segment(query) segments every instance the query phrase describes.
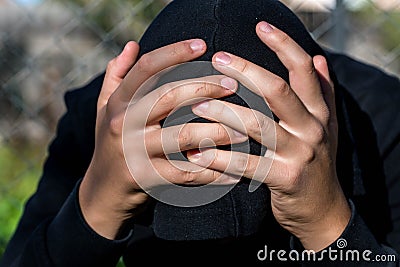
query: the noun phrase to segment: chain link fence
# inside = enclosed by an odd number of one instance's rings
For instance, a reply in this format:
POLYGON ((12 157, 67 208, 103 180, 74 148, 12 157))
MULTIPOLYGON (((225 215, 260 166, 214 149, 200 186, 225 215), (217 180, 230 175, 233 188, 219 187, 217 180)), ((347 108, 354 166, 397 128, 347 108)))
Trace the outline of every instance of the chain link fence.
MULTIPOLYGON (((25 201, 34 192, 46 154, 46 149, 54 134, 57 121, 65 111, 63 96, 66 90, 83 85, 95 75, 103 71, 108 61, 119 53, 124 44, 129 40, 138 40, 148 24, 168 1, 163 0, 6 0, 0 0, 0 257, 9 238, 17 223, 25 201)), ((332 50, 346 53, 358 59, 379 67, 391 74, 399 76, 400 70, 400 0, 358 1, 330 0, 296 1, 285 0, 286 4, 299 15, 314 37, 322 45, 332 50)))

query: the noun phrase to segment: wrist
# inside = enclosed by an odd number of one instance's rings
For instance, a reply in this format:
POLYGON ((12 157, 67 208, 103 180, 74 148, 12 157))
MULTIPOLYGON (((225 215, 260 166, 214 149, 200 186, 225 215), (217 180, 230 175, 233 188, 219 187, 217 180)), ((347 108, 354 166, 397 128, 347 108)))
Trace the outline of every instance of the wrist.
POLYGON ((117 213, 108 207, 113 206, 112 201, 105 202, 103 197, 102 197, 97 194, 93 194, 93 189, 89 190, 90 187, 87 184, 86 179, 83 179, 79 189, 78 196, 79 203, 82 214, 87 224, 97 233, 102 236, 111 240, 115 239, 122 228, 123 224, 123 215, 117 213))
POLYGON ((317 252, 322 250, 330 245, 340 237, 346 228, 351 218, 351 210, 349 204, 342 193, 342 196, 335 200, 335 204, 318 220, 306 225, 307 226, 301 227, 306 230, 299 231, 296 235, 302 244, 304 248, 308 250, 312 250, 317 252))
POLYGON ((79 188, 78 196, 80 208, 83 216, 86 222, 95 232, 104 237, 111 240, 117 239, 126 229, 126 226, 136 213, 135 208, 137 205, 128 201, 131 199, 144 199, 148 196, 141 192, 134 193, 125 197, 123 193, 114 191, 115 187, 101 187, 99 182, 94 185, 90 182, 94 180, 90 180, 86 175, 79 188))

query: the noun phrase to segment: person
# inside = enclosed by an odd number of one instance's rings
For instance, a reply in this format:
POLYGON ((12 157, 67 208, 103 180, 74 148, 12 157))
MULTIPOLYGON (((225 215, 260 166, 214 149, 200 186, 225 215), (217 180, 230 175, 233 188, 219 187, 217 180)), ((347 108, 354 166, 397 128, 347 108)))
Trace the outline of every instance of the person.
POLYGON ((324 50, 314 41, 296 16, 279 1, 266 0, 216 1, 207 0, 193 1, 175 0, 166 6, 154 20, 138 43, 128 42, 122 53, 108 64, 106 72, 82 88, 68 92, 65 97, 67 112, 60 120, 56 136, 49 148, 49 152, 37 190, 27 203, 17 228, 7 247, 0 266, 115 266, 121 256, 127 266, 161 263, 229 263, 244 262, 248 265, 295 266, 399 266, 400 236, 399 198, 400 118, 397 106, 400 96, 399 79, 343 55, 324 50), (150 193, 158 178, 156 173, 171 183, 192 188, 212 182, 235 184, 231 191, 213 202, 195 207, 174 206, 152 198, 150 193), (208 61, 221 74, 164 84, 136 101, 130 102, 133 96, 147 80, 166 68, 187 62, 208 61), (160 127, 168 114, 187 101, 192 113, 207 120, 207 124, 196 122, 168 127, 160 127), (273 113, 273 118, 244 106, 236 93, 240 82, 267 102, 273 113), (187 161, 178 169, 165 154, 186 150, 187 161), (222 146, 247 141, 251 144, 249 153, 218 148, 222 146), (218 147, 199 149, 201 141, 210 138, 218 147), (251 179, 261 181, 262 185, 253 192, 248 190, 251 179), (124 128, 124 114, 131 114, 128 128, 124 128), (123 145, 123 135, 136 139, 123 145), (144 181, 151 187, 145 190, 139 184, 144 181), (190 103, 191 99, 208 99, 202 102, 190 103), (276 135, 276 146, 271 146, 269 142, 276 135), (173 137, 163 143, 162 134, 173 137), (269 153, 259 154, 264 145, 269 153), (126 148, 130 157, 125 159, 126 148))

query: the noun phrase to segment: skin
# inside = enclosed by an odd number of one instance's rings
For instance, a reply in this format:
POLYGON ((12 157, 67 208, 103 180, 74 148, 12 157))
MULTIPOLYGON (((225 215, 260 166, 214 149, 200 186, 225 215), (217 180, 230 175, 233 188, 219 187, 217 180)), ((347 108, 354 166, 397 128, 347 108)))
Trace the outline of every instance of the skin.
MULTIPOLYGON (((306 249, 319 251, 333 243, 342 233, 349 221, 351 212, 336 175, 335 164, 338 137, 333 85, 330 79, 325 58, 321 56, 311 57, 285 33, 265 22, 260 22, 256 27, 256 32, 262 42, 274 51, 290 73, 290 84, 268 71, 241 58, 221 51, 213 56, 213 66, 223 74, 241 82, 250 89, 264 97, 271 109, 281 120, 277 123, 260 113, 243 107, 217 100, 203 101, 192 105, 193 113, 216 122, 208 128, 195 123, 181 127, 172 127, 167 135, 175 145, 163 149, 159 121, 183 101, 202 97, 217 98, 232 94, 238 85, 224 76, 210 76, 184 86, 174 85, 172 91, 160 87, 153 94, 135 103, 132 109, 139 111, 149 105, 157 96, 159 100, 152 111, 144 132, 140 119, 129 128, 129 132, 145 140, 147 153, 136 153, 133 160, 141 161, 146 156, 164 178, 175 184, 206 184, 213 181, 235 182, 234 177, 238 175, 264 182, 270 188, 272 210, 277 221, 300 240, 306 249), (272 154, 261 156, 211 149, 196 149, 206 136, 217 144, 240 143, 250 137, 267 146, 269 137, 276 129, 276 147, 272 154), (165 158, 165 154, 178 149, 188 150, 189 163, 178 170, 165 158), (236 120, 226 114, 233 111, 237 114, 236 120), (243 77, 249 78, 253 83, 247 84, 243 77), (243 122, 239 126, 236 122, 237 117, 243 122), (196 170, 195 166, 207 167, 196 170), (228 83, 232 90, 226 89, 228 83)), ((128 220, 135 217, 145 207, 149 197, 138 185, 127 168, 122 150, 122 135, 123 117, 133 94, 146 79, 164 68, 192 60, 206 52, 205 42, 198 40, 190 40, 163 47, 144 55, 136 62, 139 46, 133 42, 128 43, 122 53, 109 63, 99 99, 96 126, 96 141, 94 156, 80 187, 79 198, 83 214, 89 225, 99 234, 110 239, 115 239, 128 220)), ((148 187, 156 185, 157 175, 150 175, 148 187)))
POLYGON ((159 185, 160 176, 176 184, 198 185, 207 184, 218 179, 226 183, 230 178, 217 171, 209 169, 198 170, 198 165, 188 162, 178 169, 165 157, 163 151, 168 154, 180 148, 191 149, 198 147, 204 136, 209 136, 218 144, 240 143, 246 140, 247 136, 237 133, 222 124, 216 123, 209 127, 205 127, 198 124, 169 128, 162 131, 159 121, 183 101, 199 97, 208 97, 217 98, 233 94, 237 86, 237 82, 224 76, 215 76, 207 77, 185 86, 170 85, 159 88, 128 108, 131 98, 143 82, 153 75, 161 70, 179 63, 190 61, 204 53, 206 49, 204 41, 200 40, 189 40, 161 48, 143 56, 135 63, 139 47, 135 42, 129 42, 119 56, 111 61, 108 65, 103 85, 98 99, 95 138, 95 148, 93 157, 79 189, 79 200, 83 214, 89 225, 102 236, 114 240, 120 233, 127 221, 133 218, 144 208, 149 197, 135 181, 142 176, 146 177, 146 185, 150 187, 159 185), (126 164, 122 137, 123 133, 128 136, 133 136, 134 140, 145 140, 145 142, 129 142, 129 150, 137 152, 129 160, 136 164, 134 168, 139 177, 132 177, 126 164), (134 112, 141 114, 149 109, 157 101, 144 126, 142 116, 135 116, 136 120, 130 122, 126 132, 123 132, 123 123, 126 112, 134 112), (176 145, 162 146, 162 135, 178 138, 170 138, 176 145), (231 89, 222 86, 227 84, 231 89), (152 171, 156 169, 159 173, 152 171))

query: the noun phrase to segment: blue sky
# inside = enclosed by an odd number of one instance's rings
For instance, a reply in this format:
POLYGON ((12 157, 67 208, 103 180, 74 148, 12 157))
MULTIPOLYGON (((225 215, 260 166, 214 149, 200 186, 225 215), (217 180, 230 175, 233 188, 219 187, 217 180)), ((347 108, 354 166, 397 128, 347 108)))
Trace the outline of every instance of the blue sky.
POLYGON ((24 5, 34 5, 39 3, 43 1, 41 0, 14 0, 14 2, 24 5))

